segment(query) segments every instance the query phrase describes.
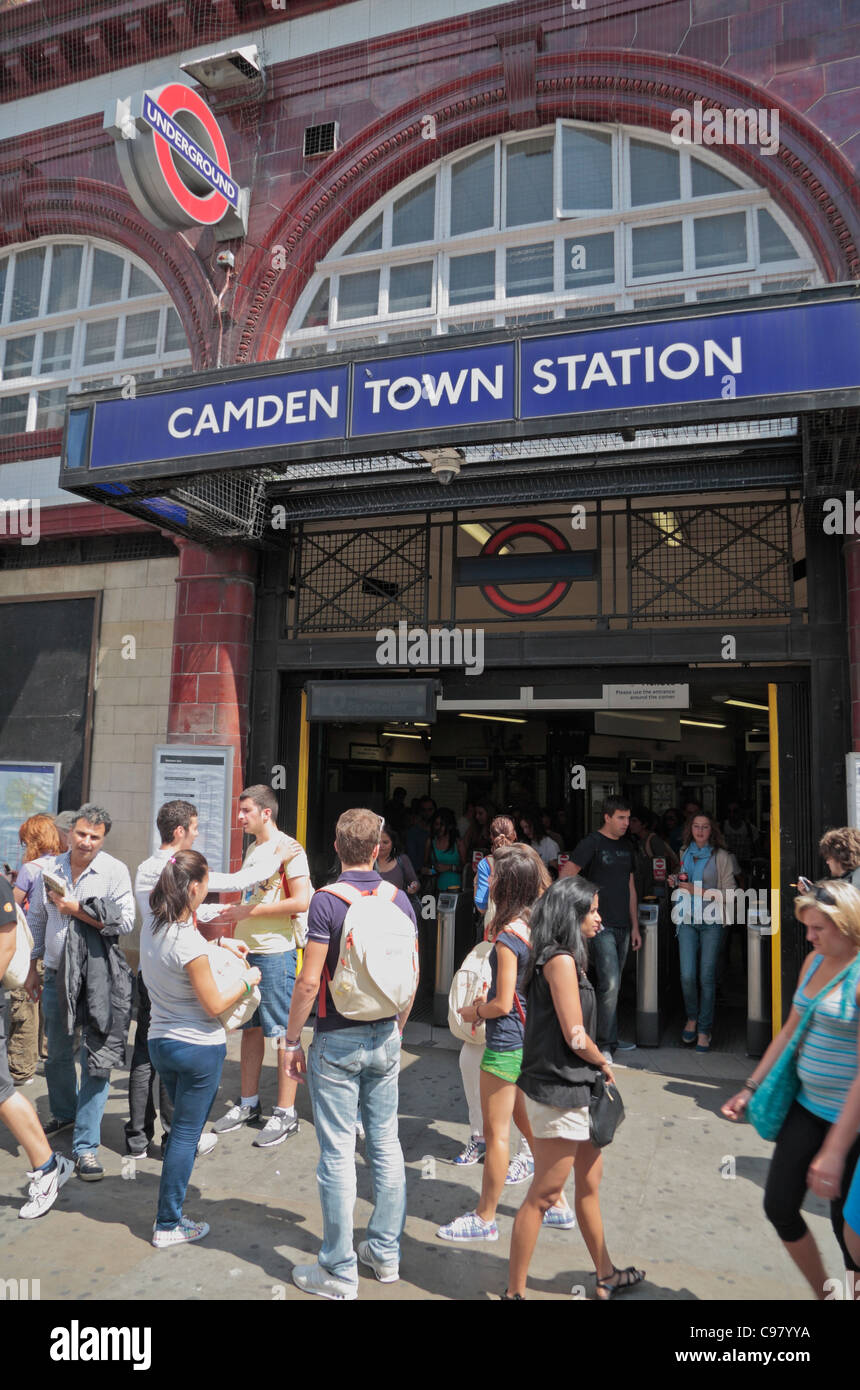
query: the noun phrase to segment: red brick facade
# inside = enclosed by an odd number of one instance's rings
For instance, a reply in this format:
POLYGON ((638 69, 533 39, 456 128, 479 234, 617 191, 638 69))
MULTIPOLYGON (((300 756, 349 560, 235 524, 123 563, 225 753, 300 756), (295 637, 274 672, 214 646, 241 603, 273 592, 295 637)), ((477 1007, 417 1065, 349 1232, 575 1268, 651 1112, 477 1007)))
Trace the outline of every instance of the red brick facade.
MULTIPOLYGON (((253 630, 255 554, 239 548, 220 548, 209 551, 185 541, 179 541, 180 565, 178 577, 168 732, 168 743, 231 744, 234 751, 233 795, 236 799, 243 786, 247 748, 249 692, 253 630)), ((242 832, 234 826, 231 837, 231 868, 237 868, 241 860, 242 832)))

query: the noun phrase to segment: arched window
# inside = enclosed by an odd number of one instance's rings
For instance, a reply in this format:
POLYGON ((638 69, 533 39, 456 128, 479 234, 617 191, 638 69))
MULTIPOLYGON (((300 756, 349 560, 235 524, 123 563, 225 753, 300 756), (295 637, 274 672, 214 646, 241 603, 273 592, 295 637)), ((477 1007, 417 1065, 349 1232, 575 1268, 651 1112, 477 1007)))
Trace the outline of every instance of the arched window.
POLYGON ((71 238, 39 241, 0 256, 0 434, 61 427, 67 394, 116 384, 123 373, 132 372, 138 382, 186 368, 191 359, 183 326, 167 292, 140 260, 107 244, 71 238))
POLYGON ((810 249, 766 191, 706 147, 674 144, 671 138, 631 128, 559 120, 551 128, 475 145, 406 181, 355 223, 318 268, 296 306, 283 342, 283 354, 398 341, 617 311, 741 297, 824 282, 810 249))

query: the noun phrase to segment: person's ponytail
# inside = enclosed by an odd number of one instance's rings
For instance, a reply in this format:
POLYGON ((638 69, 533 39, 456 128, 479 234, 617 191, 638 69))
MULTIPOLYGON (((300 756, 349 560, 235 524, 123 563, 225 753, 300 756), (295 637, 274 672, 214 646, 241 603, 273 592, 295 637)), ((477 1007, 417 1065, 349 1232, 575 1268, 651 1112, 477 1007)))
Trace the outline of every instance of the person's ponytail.
POLYGON ((204 856, 193 850, 179 851, 168 860, 157 883, 151 892, 149 901, 153 916, 153 929, 158 929, 178 920, 187 912, 189 905, 189 888, 192 883, 201 883, 208 873, 208 864, 204 856))

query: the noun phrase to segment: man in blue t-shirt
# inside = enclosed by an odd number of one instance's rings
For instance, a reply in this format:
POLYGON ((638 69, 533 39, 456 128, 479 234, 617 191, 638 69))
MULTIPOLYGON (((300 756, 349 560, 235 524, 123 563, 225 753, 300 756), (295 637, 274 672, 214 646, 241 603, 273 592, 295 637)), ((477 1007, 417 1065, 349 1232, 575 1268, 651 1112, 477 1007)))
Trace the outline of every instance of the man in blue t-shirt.
POLYGON ((612 795, 602 803, 602 828, 584 837, 572 852, 570 862, 561 868, 560 876, 573 876, 580 873, 598 888, 602 929, 591 943, 591 952, 597 977, 597 1044, 610 1064, 614 1049, 627 1050, 636 1047, 633 1043, 619 1044, 617 1033, 617 1003, 621 980, 629 945, 635 952, 642 945, 638 924, 638 905, 634 877, 634 853, 627 835, 631 812, 630 802, 612 795))
MULTIPOLYGON (((301 973, 295 985, 282 1061, 288 1075, 301 1080, 307 1074, 320 1153, 317 1175, 323 1216, 323 1238, 317 1265, 295 1265, 291 1276, 300 1289, 332 1299, 356 1299, 358 1291, 357 1262, 353 1244, 353 1219, 356 1196, 355 1143, 359 1102, 367 1139, 367 1157, 371 1167, 375 1204, 368 1227, 368 1239, 358 1245, 358 1257, 383 1282, 395 1282, 399 1276, 400 1241, 406 1213, 405 1167, 398 1134, 400 1039, 413 1002, 398 1016, 367 1022, 342 1017, 335 1007, 329 985, 337 966, 343 926, 350 904, 329 892, 317 891, 308 911, 308 940, 301 973), (300 1038, 316 997, 320 996, 315 1033, 306 1064, 300 1038), (324 994, 320 989, 325 970, 324 994)), ((337 882, 369 892, 384 881, 374 869, 383 822, 375 811, 359 809, 345 811, 336 824, 335 848, 343 870, 337 882)), ((417 926, 409 898, 399 889, 392 902, 417 926)))

